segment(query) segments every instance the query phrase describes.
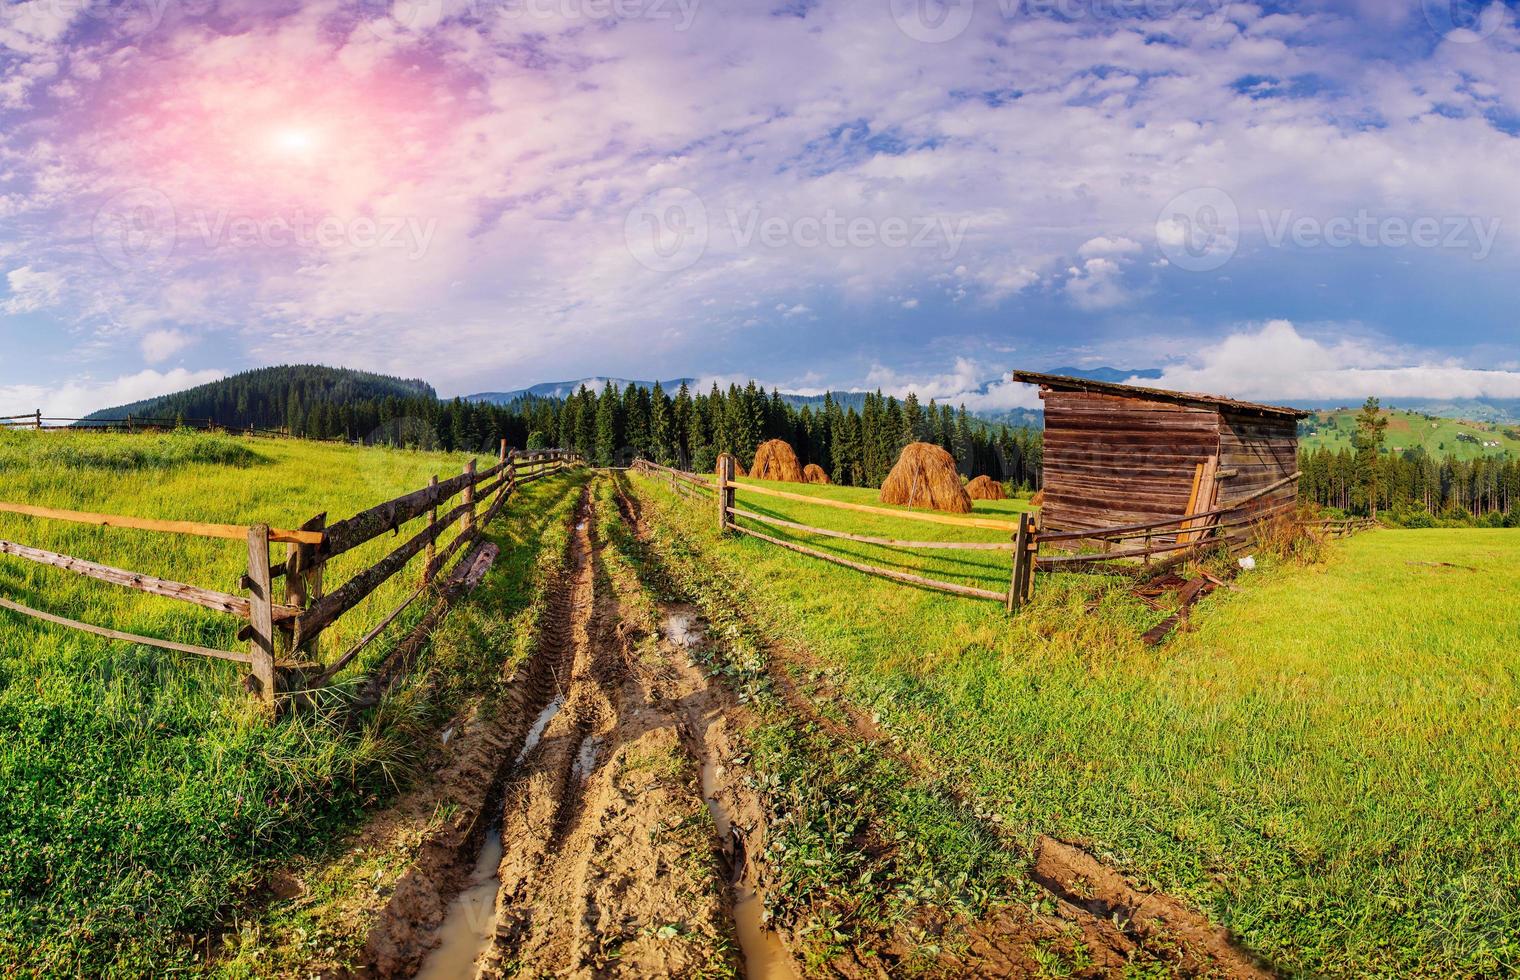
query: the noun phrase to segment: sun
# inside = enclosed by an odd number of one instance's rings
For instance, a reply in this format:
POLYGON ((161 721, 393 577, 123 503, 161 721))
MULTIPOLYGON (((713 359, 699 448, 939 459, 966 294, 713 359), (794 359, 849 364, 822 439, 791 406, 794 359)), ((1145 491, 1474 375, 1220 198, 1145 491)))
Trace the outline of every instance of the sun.
POLYGON ((318 150, 320 143, 320 136, 315 130, 305 127, 286 127, 275 130, 271 135, 269 141, 272 150, 285 157, 306 157, 318 150))

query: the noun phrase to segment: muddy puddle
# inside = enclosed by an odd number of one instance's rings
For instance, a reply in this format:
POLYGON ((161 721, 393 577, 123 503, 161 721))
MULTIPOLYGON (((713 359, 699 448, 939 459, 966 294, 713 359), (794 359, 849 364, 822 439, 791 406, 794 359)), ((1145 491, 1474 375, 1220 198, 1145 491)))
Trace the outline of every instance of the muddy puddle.
POLYGON ((452 903, 439 935, 440 945, 429 954, 417 976, 417 980, 458 980, 476 977, 480 958, 489 950, 495 929, 495 903, 500 884, 498 873, 503 847, 499 828, 493 828, 487 835, 468 884, 452 903))
MULTIPOLYGON (((438 945, 428 956, 416 976, 417 980, 473 980, 478 974, 484 956, 491 949, 496 923, 496 902, 501 886, 499 871, 504 852, 499 824, 488 831, 468 883, 451 904, 443 924, 438 931, 438 945)), ((549 724, 564 705, 565 697, 561 694, 546 704, 534 721, 515 760, 518 765, 536 748, 549 724)))
MULTIPOLYGON (((742 834, 735 832, 739 817, 724 790, 724 764, 711 749, 711 741, 699 732, 695 745, 700 769, 701 793, 714 821, 718 837, 732 861, 731 881, 734 925, 747 980, 795 980, 799 975, 779 936, 764 925, 764 902, 752 883, 754 876, 749 872, 742 834)), ((696 665, 694 654, 706 643, 707 625, 693 606, 670 604, 662 607, 664 632, 668 639, 696 665)))

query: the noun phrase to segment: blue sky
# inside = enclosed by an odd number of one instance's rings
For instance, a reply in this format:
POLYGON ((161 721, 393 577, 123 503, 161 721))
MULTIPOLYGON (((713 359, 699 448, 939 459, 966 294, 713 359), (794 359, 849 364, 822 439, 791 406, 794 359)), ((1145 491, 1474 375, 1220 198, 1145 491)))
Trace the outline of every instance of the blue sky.
POLYGON ((796 391, 871 385, 1002 408, 1035 403, 1023 385, 966 395, 1007 370, 1067 364, 1165 368, 1164 384, 1258 398, 1520 397, 1520 285, 1520 21, 1506 4, 1396 0, 1254 4, 1204 0, 875 0, 758 3, 705 0, 26 0, 0 10, 0 410, 73 414, 269 363, 319 361, 428 379, 447 395, 592 374, 758 380, 796 391))

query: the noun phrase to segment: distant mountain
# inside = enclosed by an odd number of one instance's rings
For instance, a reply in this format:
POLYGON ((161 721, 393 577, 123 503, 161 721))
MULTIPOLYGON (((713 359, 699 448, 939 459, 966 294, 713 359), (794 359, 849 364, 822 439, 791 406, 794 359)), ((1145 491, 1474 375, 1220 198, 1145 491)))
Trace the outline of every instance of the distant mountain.
MULTIPOLYGON (((592 391, 599 393, 609 381, 621 392, 631 383, 643 388, 653 388, 655 382, 649 381, 602 377, 587 377, 579 380, 541 383, 524 388, 495 392, 482 392, 463 396, 465 401, 486 403, 498 405, 509 405, 526 397, 561 400, 572 396, 584 385, 592 391)), ((697 382, 693 377, 660 382, 663 389, 673 395, 683 383, 694 386, 697 382)))
POLYGON ((288 365, 251 370, 179 392, 101 410, 89 415, 85 420, 122 419, 129 415, 141 418, 211 419, 224 426, 303 427, 312 408, 351 409, 376 406, 389 399, 437 401, 436 389, 421 380, 399 378, 347 369, 313 365, 288 365))

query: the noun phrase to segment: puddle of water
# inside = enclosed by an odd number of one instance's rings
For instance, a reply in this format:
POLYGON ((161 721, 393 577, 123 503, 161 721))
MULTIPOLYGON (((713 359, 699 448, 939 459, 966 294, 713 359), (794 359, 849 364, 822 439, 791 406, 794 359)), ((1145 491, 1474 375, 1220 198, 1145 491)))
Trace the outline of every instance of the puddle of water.
MULTIPOLYGON (((764 904, 756 891, 741 880, 733 886, 735 931, 741 952, 746 980, 798 980, 799 976, 778 935, 764 925, 764 904)), ((727 845, 733 838, 734 815, 720 793, 724 766, 708 751, 704 741, 700 756, 702 795, 713 817, 719 839, 727 845)), ((697 649, 706 639, 706 624, 694 609, 673 605, 665 610, 665 631, 670 640, 688 652, 697 649)))
POLYGON ((493 828, 487 835, 468 885, 454 900, 439 931, 440 945, 429 954, 417 976, 417 980, 459 980, 477 977, 479 958, 489 949, 495 930, 495 900, 500 887, 498 871, 503 852, 500 828, 493 828))
POLYGON ((521 764, 526 757, 539 743, 548 724, 563 706, 565 699, 563 694, 557 696, 545 706, 535 720, 526 737, 523 747, 515 759, 516 764, 521 764))
POLYGON ((601 740, 596 736, 587 736, 582 742, 575 762, 572 768, 572 779, 582 779, 588 777, 595 768, 597 755, 601 740))
POLYGON ((688 651, 695 649, 703 643, 706 637, 706 626, 694 610, 681 607, 673 607, 667 611, 665 623, 667 635, 672 642, 688 651))

